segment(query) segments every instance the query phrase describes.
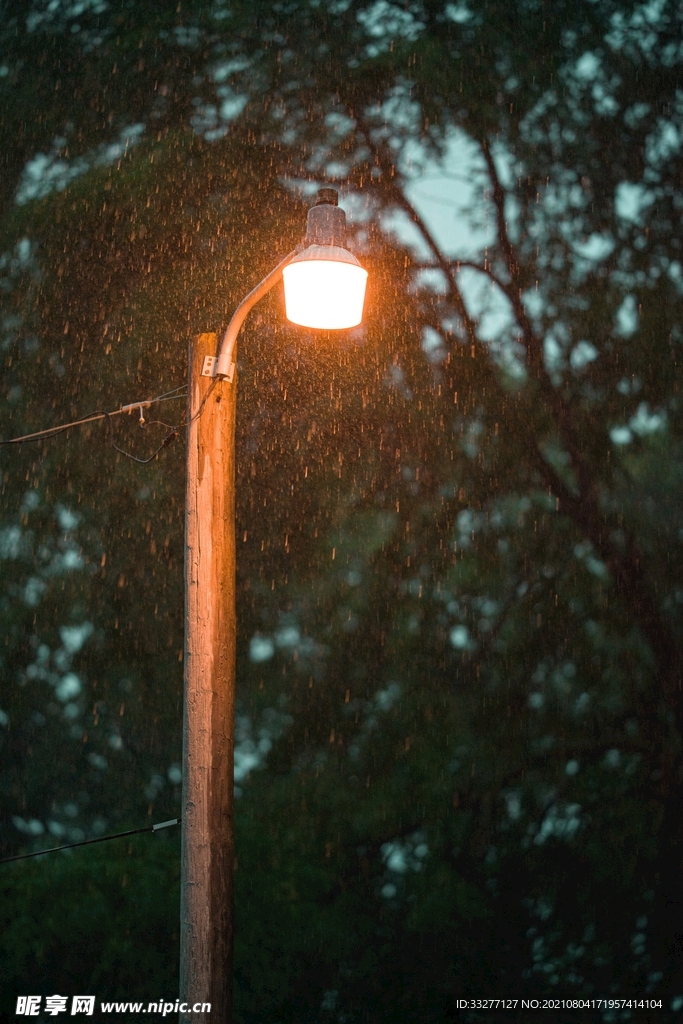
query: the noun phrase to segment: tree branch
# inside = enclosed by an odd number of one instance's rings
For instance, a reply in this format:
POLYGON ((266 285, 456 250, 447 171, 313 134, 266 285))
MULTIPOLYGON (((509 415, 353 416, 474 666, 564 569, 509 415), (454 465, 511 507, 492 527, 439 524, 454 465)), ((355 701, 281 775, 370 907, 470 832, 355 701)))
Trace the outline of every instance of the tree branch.
MULTIPOLYGON (((523 304, 519 264, 505 224, 505 193, 498 177, 488 143, 480 143, 490 176, 501 250, 511 282, 504 290, 512 305, 514 315, 521 330, 530 365, 534 370, 546 405, 553 419, 560 438, 570 456, 577 478, 578 494, 573 493, 554 468, 547 462, 538 439, 530 427, 525 432, 525 439, 537 470, 560 501, 564 510, 587 537, 611 573, 617 588, 633 609, 645 637, 660 667, 663 695, 676 717, 678 729, 683 732, 676 642, 669 624, 663 616, 642 567, 642 556, 636 544, 631 541, 626 552, 619 550, 611 540, 608 525, 599 504, 598 481, 583 457, 569 407, 552 383, 544 365, 542 344, 535 332, 523 304)), ((393 173, 395 161, 386 143, 374 141, 367 121, 357 114, 357 121, 374 156, 374 163, 384 171, 377 183, 387 195, 391 204, 403 210, 420 231, 434 258, 435 264, 443 273, 450 287, 450 296, 462 321, 469 341, 480 350, 485 349, 477 337, 475 322, 468 312, 456 278, 453 262, 443 254, 426 224, 406 197, 393 173)), ((489 271, 476 265, 477 270, 489 271)))
POLYGON ((535 333, 522 299, 522 282, 520 278, 520 268, 514 247, 509 237, 505 216, 505 192, 501 184, 487 140, 482 140, 480 145, 487 167, 492 188, 492 197, 496 214, 498 240, 511 283, 507 294, 511 302, 515 318, 520 328, 530 367, 535 373, 544 397, 554 416, 560 437, 572 460, 579 479, 583 478, 580 492, 585 495, 592 490, 594 482, 586 467, 572 422, 569 408, 551 382, 544 363, 542 341, 535 333))
MULTIPOLYGON (((493 271, 490 267, 466 260, 448 260, 449 265, 457 272, 463 268, 469 268, 477 271, 489 277, 490 279, 508 298, 512 303, 512 298, 509 292, 509 285, 501 280, 493 271)), ((426 269, 441 269, 435 264, 417 264, 413 263, 414 268, 419 270, 426 269)))
MULTIPOLYGON (((457 312, 463 322, 470 343, 480 349, 485 349, 477 336, 475 323, 467 311, 462 293, 458 285, 452 261, 444 255, 424 221, 406 197, 398 181, 390 173, 393 166, 392 156, 386 144, 376 143, 372 138, 368 124, 362 116, 357 116, 357 120, 363 131, 368 145, 373 152, 375 164, 383 170, 381 185, 390 196, 390 201, 404 211, 418 228, 436 260, 435 266, 443 272, 450 286, 451 297, 455 304, 457 312)), ((526 438, 539 470, 551 487, 566 500, 571 494, 558 474, 546 461, 535 436, 529 430, 526 438)))
POLYGON ((583 530, 611 572, 617 586, 635 608, 643 631, 662 670, 664 691, 669 703, 680 717, 680 699, 674 674, 677 653, 675 639, 668 623, 662 615, 642 567, 642 553, 631 538, 626 552, 620 551, 610 539, 608 526, 600 508, 598 482, 583 456, 572 420, 570 408, 553 385, 546 371, 542 355, 542 343, 534 331, 521 298, 522 286, 515 250, 510 240, 505 219, 505 193, 499 179, 488 141, 484 139, 480 143, 492 186, 492 197, 496 213, 499 245, 511 280, 511 286, 508 292, 530 361, 535 367, 543 396, 555 421, 559 436, 570 456, 577 476, 579 496, 572 494, 558 478, 554 470, 548 474, 545 458, 539 467, 572 518, 583 530))

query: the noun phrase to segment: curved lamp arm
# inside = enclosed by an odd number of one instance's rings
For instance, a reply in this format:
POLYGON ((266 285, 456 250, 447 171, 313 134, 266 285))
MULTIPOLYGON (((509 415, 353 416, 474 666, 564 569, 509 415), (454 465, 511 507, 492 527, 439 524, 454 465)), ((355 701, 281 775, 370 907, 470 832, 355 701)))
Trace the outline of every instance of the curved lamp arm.
POLYGON ((220 379, 231 378, 232 374, 233 355, 238 334, 246 317, 255 304, 280 280, 284 268, 303 250, 304 246, 300 244, 275 267, 240 303, 232 317, 222 340, 220 348, 215 372, 215 376, 220 379))

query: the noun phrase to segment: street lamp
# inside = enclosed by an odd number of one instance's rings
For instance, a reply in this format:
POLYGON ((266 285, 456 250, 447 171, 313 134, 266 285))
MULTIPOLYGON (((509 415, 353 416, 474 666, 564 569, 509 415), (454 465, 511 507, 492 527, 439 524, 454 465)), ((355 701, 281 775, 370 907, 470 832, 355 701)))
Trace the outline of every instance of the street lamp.
POLYGON ((296 325, 317 329, 347 329, 358 325, 362 319, 367 273, 356 258, 346 247, 346 214, 337 204, 338 194, 334 188, 319 189, 317 203, 308 211, 306 240, 284 258, 239 305, 226 330, 217 359, 208 356, 203 366, 202 375, 232 379, 233 356, 238 333, 249 311, 283 277, 284 283, 286 317, 296 325))
POLYGON ((195 1024, 229 1024, 232 1017, 234 823, 233 802, 235 651, 236 630, 235 583, 234 448, 236 388, 221 385, 236 384, 234 355, 238 333, 250 309, 283 277, 287 319, 303 327, 338 330, 361 323, 367 273, 346 246, 346 217, 337 204, 337 190, 324 188, 308 214, 306 238, 238 305, 215 356, 216 335, 201 335, 190 351, 189 373, 185 561, 185 620, 181 890, 180 1019, 195 1024))
POLYGON ((291 322, 305 327, 321 329, 341 329, 354 327, 361 323, 367 277, 367 273, 353 254, 345 247, 346 223, 345 213, 337 205, 337 196, 334 189, 320 189, 318 195, 318 202, 308 213, 306 248, 283 267, 286 316, 291 322))

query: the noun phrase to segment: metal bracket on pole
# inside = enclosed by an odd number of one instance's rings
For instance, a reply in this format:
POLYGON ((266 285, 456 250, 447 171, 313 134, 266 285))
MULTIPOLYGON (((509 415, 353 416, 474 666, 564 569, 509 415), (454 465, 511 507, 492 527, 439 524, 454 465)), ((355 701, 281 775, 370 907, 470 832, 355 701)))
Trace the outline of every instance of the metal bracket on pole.
MULTIPOLYGON (((203 363, 201 375, 213 378, 217 376, 217 369, 218 357, 214 356, 206 356, 203 363)), ((231 362, 230 371, 224 379, 231 383, 233 382, 235 369, 235 363, 231 362)))

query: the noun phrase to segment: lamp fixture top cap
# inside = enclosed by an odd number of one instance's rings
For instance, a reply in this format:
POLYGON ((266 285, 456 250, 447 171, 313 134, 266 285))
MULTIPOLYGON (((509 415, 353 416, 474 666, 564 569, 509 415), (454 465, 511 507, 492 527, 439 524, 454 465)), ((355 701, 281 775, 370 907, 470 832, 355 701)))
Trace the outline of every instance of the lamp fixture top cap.
POLYGON ((324 245, 340 247, 346 247, 346 215, 343 209, 338 206, 338 193, 336 189, 330 188, 323 188, 318 190, 317 201, 308 211, 305 245, 324 245))
POLYGON ((317 195, 316 206, 327 204, 334 206, 338 206, 338 192, 336 189, 329 187, 325 187, 318 190, 317 195))

